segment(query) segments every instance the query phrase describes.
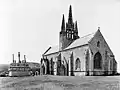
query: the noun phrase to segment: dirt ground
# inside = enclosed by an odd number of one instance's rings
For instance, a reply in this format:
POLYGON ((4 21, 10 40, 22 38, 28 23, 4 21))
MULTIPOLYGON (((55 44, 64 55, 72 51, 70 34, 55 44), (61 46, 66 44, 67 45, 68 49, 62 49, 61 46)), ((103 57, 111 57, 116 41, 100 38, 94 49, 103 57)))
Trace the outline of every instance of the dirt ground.
POLYGON ((57 76, 46 75, 42 76, 38 76, 22 77, 0 77, 0 90, 120 90, 120 76, 57 76))

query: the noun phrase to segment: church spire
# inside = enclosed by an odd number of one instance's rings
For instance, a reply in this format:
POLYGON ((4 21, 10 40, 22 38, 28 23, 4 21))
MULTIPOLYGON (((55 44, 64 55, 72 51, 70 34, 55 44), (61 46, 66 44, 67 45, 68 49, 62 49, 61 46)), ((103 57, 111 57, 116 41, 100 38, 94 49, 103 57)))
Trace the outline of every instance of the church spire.
POLYGON ((72 6, 70 4, 69 10, 68 23, 71 24, 73 23, 72 16, 72 6))
POLYGON ((78 33, 77 21, 75 22, 74 33, 74 39, 78 39, 79 38, 78 33))
POLYGON ((64 13, 63 15, 61 28, 61 31, 65 31, 65 24, 64 13))
POLYGON ((77 21, 75 23, 75 32, 78 33, 77 21))

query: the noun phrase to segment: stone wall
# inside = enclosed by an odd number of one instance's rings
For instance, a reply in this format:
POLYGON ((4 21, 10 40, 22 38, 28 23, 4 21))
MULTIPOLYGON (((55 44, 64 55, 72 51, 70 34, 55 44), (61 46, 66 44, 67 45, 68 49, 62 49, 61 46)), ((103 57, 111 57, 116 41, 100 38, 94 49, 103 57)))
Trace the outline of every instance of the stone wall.
POLYGON ((61 53, 61 61, 62 65, 64 65, 66 72, 65 70, 65 75, 68 75, 67 73, 69 72, 69 76, 76 75, 74 76, 78 75, 76 76, 81 75, 85 75, 86 67, 86 52, 89 47, 87 46, 89 45, 84 45, 86 46, 82 46, 68 50, 67 50, 49 55, 46 55, 46 57, 49 61, 49 63, 52 58, 53 60, 54 64, 54 68, 53 72, 54 70, 54 75, 57 75, 57 72, 61 72, 56 70, 61 70, 64 68, 56 69, 58 67, 57 62, 57 58, 59 54, 60 53, 61 53), (75 63, 77 58, 81 59, 80 60, 80 66, 81 66, 79 70, 76 70, 75 67, 75 63))
POLYGON ((63 75, 63 74, 64 73, 64 75, 69 75, 70 76, 75 75, 73 76, 88 75, 102 75, 106 73, 108 74, 112 74, 114 70, 115 71, 116 71, 117 65, 117 63, 113 57, 110 56, 114 56, 108 45, 102 35, 100 31, 98 30, 95 35, 91 40, 91 41, 88 42, 90 43, 82 46, 77 46, 77 47, 66 50, 65 50, 51 54, 44 56, 49 60, 47 61, 52 62, 50 61, 52 58, 53 62, 53 63, 54 64, 49 65, 50 72, 51 71, 55 72, 54 73, 54 75, 63 75), (97 52, 99 52, 101 57, 102 57, 101 62, 101 68, 97 69, 94 68, 94 57, 97 52), (79 59, 80 61, 80 68, 78 69, 76 69, 76 60, 79 59), (58 56, 60 53, 60 60, 61 64, 59 66, 58 61, 58 56), (51 69, 51 65, 54 67, 52 68, 51 69), (64 71, 65 69, 65 71, 66 72, 61 72, 64 71))
MULTIPOLYGON (((73 73, 76 77, 77 74, 77 76, 83 74, 81 75, 85 75, 86 67, 86 61, 85 54, 86 56, 86 51, 88 48, 87 44, 86 46, 78 47, 68 50, 61 52, 63 62, 64 61, 66 60, 69 65, 69 69, 70 72, 71 70, 72 67, 73 69, 73 73), (75 69, 75 65, 76 67, 75 63, 77 58, 81 59, 80 60, 80 69, 78 70, 75 69), (70 62, 71 64, 70 60, 71 61, 73 61, 73 65, 71 66, 70 62), (70 59, 72 58, 70 58, 73 53, 73 57, 72 60, 70 59)), ((70 73, 69 71, 69 75, 70 76, 71 76, 71 72, 70 73)))
POLYGON ((100 71, 99 74, 101 73, 102 74, 104 73, 102 72, 109 71, 108 74, 111 74, 111 71, 113 71, 113 58, 109 56, 113 55, 113 54, 105 40, 100 31, 98 30, 95 35, 93 39, 90 41, 89 45, 91 53, 91 68, 90 66, 92 72, 93 71, 100 71), (94 56, 97 52, 101 52, 100 53, 102 57, 102 69, 94 69, 93 65, 94 67, 94 56), (99 46, 98 44, 99 41, 99 46))

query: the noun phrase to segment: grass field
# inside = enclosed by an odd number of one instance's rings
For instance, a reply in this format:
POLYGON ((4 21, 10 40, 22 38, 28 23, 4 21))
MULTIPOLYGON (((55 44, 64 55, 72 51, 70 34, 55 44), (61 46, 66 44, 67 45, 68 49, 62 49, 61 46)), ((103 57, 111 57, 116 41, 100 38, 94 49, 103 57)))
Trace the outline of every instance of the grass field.
POLYGON ((38 76, 22 77, 0 77, 0 88, 1 88, 0 90, 120 90, 120 76, 80 76, 82 77, 76 76, 54 76, 48 75, 50 76, 44 75, 46 76, 38 76))

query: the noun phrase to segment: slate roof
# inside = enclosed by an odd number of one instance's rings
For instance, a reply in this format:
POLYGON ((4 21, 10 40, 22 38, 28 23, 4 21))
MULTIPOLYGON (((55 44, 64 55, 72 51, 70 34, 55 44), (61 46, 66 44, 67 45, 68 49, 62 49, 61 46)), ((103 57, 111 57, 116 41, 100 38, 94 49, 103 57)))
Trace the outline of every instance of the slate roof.
POLYGON ((78 46, 82 46, 83 45, 88 44, 89 41, 94 37, 95 33, 91 33, 93 34, 89 34, 80 38, 76 40, 71 44, 69 44, 71 45, 64 49, 68 49, 73 48, 78 46))
MULTIPOLYGON (((87 36, 80 37, 80 38, 76 40, 66 48, 63 50, 65 50, 79 46, 81 46, 87 44, 88 44, 88 43, 94 36, 96 32, 94 32, 94 33, 86 35, 87 36)), ((59 51, 59 45, 55 45, 57 46, 50 47, 52 48, 47 52, 44 54, 46 55, 54 53, 59 51)))

